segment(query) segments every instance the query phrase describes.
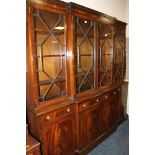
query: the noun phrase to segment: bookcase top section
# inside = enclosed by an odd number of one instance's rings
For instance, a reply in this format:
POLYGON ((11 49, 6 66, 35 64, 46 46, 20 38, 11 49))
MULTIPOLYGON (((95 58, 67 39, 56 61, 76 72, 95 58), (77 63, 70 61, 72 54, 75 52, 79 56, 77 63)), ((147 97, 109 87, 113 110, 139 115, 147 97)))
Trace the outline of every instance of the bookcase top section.
POLYGON ((122 21, 116 19, 118 18, 116 18, 106 14, 92 9, 78 4, 71 2, 68 3, 60 0, 27 0, 27 2, 40 4, 43 5, 44 3, 48 3, 52 5, 57 5, 61 7, 61 6, 69 9, 70 10, 79 9, 85 12, 87 12, 95 15, 100 17, 101 18, 107 18, 107 19, 112 21, 115 22, 115 21, 125 25, 128 24, 122 21))

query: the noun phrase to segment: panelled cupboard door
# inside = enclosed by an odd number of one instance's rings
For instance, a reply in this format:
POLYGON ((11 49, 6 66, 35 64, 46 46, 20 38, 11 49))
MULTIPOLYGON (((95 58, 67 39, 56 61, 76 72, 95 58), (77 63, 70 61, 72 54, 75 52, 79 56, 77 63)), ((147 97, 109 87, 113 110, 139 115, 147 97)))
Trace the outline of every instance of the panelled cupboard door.
POLYGON ((118 111, 119 113, 118 109, 119 109, 117 102, 118 104, 117 100, 117 96, 116 91, 108 93, 107 93, 101 96, 101 128, 102 132, 105 132, 115 125, 117 121, 118 115, 118 111))
POLYGON ((66 52, 66 20, 67 16, 65 12, 59 12, 59 10, 55 11, 52 9, 44 7, 38 7, 30 6, 31 10, 32 10, 30 15, 31 21, 31 30, 34 34, 32 39, 33 53, 33 58, 36 63, 36 67, 34 71, 36 74, 36 78, 38 85, 38 99, 40 102, 45 101, 56 98, 66 96, 67 94, 67 79, 66 52))
POLYGON ((120 105, 119 107, 118 100, 118 95, 117 90, 116 90, 112 92, 111 97, 110 103, 111 107, 111 111, 110 122, 111 127, 115 126, 119 117, 120 105))
POLYGON ((100 105, 98 104, 88 109, 81 112, 80 111, 79 118, 79 141, 80 149, 81 149, 87 145, 92 142, 99 136, 101 132, 100 131, 100 105))
POLYGON ((119 109, 118 120, 119 122, 122 118, 123 120, 124 114, 124 107, 122 103, 122 92, 121 88, 118 88, 118 103, 119 109))
POLYGON ((75 137, 73 132, 74 128, 74 119, 73 115, 68 115, 67 117, 61 118, 63 119, 59 121, 50 125, 44 127, 41 132, 42 142, 42 155, 70 155, 74 154, 75 149, 74 144, 75 144, 74 141, 75 141, 74 138, 75 137))

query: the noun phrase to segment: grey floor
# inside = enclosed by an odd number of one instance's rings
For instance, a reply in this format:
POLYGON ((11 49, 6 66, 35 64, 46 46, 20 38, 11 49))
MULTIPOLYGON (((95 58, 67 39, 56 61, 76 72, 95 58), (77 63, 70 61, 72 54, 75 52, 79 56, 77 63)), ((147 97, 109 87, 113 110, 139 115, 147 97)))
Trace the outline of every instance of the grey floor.
POLYGON ((100 144, 95 148, 88 154, 86 155, 129 155, 129 120, 126 120, 126 121, 122 123, 114 133, 103 142, 100 144))

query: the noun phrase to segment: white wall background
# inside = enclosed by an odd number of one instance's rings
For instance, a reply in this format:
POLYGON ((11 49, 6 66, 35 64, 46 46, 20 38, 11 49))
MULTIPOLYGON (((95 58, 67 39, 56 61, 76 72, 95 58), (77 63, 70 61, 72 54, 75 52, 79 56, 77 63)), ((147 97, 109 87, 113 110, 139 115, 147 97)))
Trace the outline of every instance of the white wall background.
POLYGON ((84 6, 90 8, 104 13, 117 18, 122 21, 127 22, 128 22, 128 0, 64 0, 62 1, 69 2, 73 2, 84 6))
MULTIPOLYGON (((64 0, 62 1, 69 2, 73 2, 81 5, 98 11, 106 14, 117 18, 117 19, 127 23, 128 25, 129 21, 129 1, 127 0, 64 0)), ((129 29, 127 24, 126 31, 126 47, 127 53, 126 72, 126 79, 129 80, 129 48, 129 29)), ((127 112, 129 115, 128 101, 127 103, 127 112)))

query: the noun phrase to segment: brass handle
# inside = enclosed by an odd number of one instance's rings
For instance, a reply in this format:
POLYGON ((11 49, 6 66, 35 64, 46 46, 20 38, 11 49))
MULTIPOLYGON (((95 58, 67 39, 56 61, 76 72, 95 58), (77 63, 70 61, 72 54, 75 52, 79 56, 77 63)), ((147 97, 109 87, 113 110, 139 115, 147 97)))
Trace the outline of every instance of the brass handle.
POLYGON ((47 117, 46 115, 46 119, 47 121, 51 119, 52 118, 48 115, 47 117))
POLYGON ((119 92, 121 89, 118 89, 119 92))
POLYGON ((99 99, 97 97, 96 102, 99 102, 99 99))
POLYGON ((31 146, 27 145, 26 145, 27 148, 31 146))
POLYGON ((112 93, 115 95, 116 93, 117 92, 112 93))
POLYGON ((107 99, 107 96, 104 96, 105 99, 107 99))
POLYGON ((70 108, 67 108, 67 111, 68 113, 72 111, 71 110, 70 108))
POLYGON ((81 105, 85 108, 86 106, 86 104, 81 105))

